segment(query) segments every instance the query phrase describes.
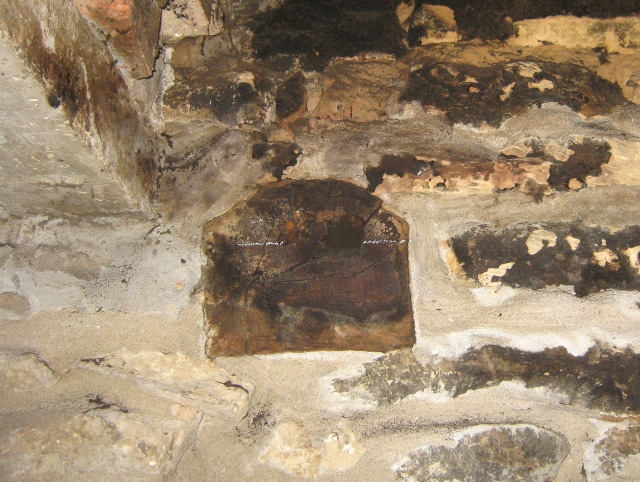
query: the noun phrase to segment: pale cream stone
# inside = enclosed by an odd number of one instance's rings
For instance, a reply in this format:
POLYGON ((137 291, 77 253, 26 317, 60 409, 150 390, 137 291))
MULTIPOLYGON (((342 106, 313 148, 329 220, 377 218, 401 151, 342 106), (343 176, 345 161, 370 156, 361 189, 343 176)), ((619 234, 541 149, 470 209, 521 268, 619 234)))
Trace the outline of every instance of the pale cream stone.
POLYGON ((556 245, 557 238, 556 234, 552 232, 547 230, 540 229, 532 232, 527 239, 526 244, 529 254, 533 255, 537 253, 545 247, 545 241, 550 248, 556 245))
POLYGON ((635 247, 630 247, 622 253, 629 257, 629 261, 632 268, 635 268, 640 275, 640 261, 639 257, 640 251, 640 245, 635 247))
POLYGON ((580 182, 577 178, 573 178, 569 180, 568 185, 569 189, 576 191, 582 188, 583 186, 582 182, 580 182))
POLYGON ((593 259, 600 267, 605 267, 607 263, 611 263, 618 260, 618 256, 614 252, 607 248, 601 251, 593 253, 593 259))
POLYGON ((515 263, 513 262, 501 264, 498 268, 491 268, 484 273, 478 275, 478 279, 480 283, 486 286, 494 287, 498 287, 501 285, 501 281, 493 281, 493 278, 496 277, 500 278, 504 276, 508 270, 512 268, 515 263))
POLYGON ((552 16, 544 18, 526 20, 515 22, 517 34, 506 41, 510 44, 519 47, 533 47, 549 43, 571 48, 604 48, 610 53, 631 53, 636 45, 640 42, 640 19, 633 17, 599 20, 585 17, 579 18, 571 16, 552 16))
POLYGON ((529 82, 528 84, 528 88, 531 89, 537 89, 541 92, 544 92, 545 90, 549 90, 553 89, 555 85, 554 84, 553 82, 547 79, 542 79, 541 81, 537 82, 529 82))
POLYGON ((571 249, 574 251, 579 247, 581 241, 577 238, 570 236, 572 235, 567 235, 566 238, 565 238, 571 249))
POLYGON ((181 404, 194 407, 208 414, 216 414, 225 413, 241 420, 248 411, 250 385, 245 384, 208 360, 197 365, 182 354, 164 354, 157 352, 141 352, 135 353, 124 350, 115 354, 84 361, 80 363, 81 368, 94 369, 110 375, 115 375, 130 379, 143 388, 150 390, 165 398, 181 404))
POLYGON ((35 354, 31 353, 0 353, 0 388, 28 388, 38 384, 48 388, 55 384, 59 380, 59 376, 50 369, 44 361, 35 354))
POLYGON ((365 447, 357 441, 356 436, 348 429, 338 430, 333 432, 325 439, 322 451, 322 466, 328 470, 343 471, 356 465, 362 456, 366 451, 365 447))
POLYGON ((517 64, 518 68, 518 72, 520 76, 527 78, 533 78, 536 73, 542 72, 542 69, 536 64, 532 62, 518 62, 517 64))
POLYGON ((217 35, 223 31, 223 17, 218 0, 172 0, 162 12, 161 30, 160 34, 162 43, 175 42, 187 37, 206 36, 212 36, 217 35))
MULTIPOLYGON (((525 157, 533 150, 530 146, 526 145, 526 141, 523 139, 518 141, 506 148, 500 152, 506 156, 525 157)), ((514 83, 510 85, 515 85, 515 83, 514 83)))
POLYGON ((557 160, 561 162, 566 162, 573 153, 574 155, 574 151, 570 149, 566 146, 561 144, 554 140, 550 140, 547 144, 544 149, 545 153, 549 154, 557 160))
POLYGON ((261 461, 270 462, 285 471, 296 476, 311 477, 315 475, 319 470, 321 457, 318 450, 311 445, 307 431, 301 423, 295 422, 286 422, 278 426, 265 454, 260 457, 261 461))
POLYGON ((516 84, 516 82, 512 82, 512 83, 502 88, 503 92, 503 94, 499 96, 502 101, 506 101, 511 95, 516 84))
POLYGON ((636 141, 629 141, 610 138, 603 139, 611 146, 611 157, 608 163, 601 165, 602 174, 598 176, 588 176, 586 179, 587 186, 592 187, 598 186, 621 185, 635 186, 640 185, 640 143, 636 141))
MULTIPOLYGON (((152 474, 161 474, 171 470, 194 436, 202 416, 199 412, 183 413, 183 419, 158 419, 124 411, 115 407, 92 410, 76 416, 70 420, 43 428, 22 428, 12 433, 7 441, 0 446, 0 465, 14 476, 43 474, 53 472, 64 473, 71 469, 75 472, 94 471, 129 474, 133 472, 152 474)), ((69 480, 64 477, 56 480, 69 480)))

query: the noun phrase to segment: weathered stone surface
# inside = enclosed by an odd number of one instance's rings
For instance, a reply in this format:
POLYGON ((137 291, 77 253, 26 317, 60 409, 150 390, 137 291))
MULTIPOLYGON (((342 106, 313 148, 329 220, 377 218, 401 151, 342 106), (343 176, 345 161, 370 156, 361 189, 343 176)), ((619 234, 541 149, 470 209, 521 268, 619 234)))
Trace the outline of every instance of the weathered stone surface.
POLYGON ((59 380, 59 376, 48 367, 47 363, 33 353, 17 352, 5 352, 0 354, 0 388, 9 389, 27 389, 39 384, 47 388, 53 385, 59 380))
POLYGON ((458 39, 457 27, 454 16, 454 12, 450 8, 439 5, 429 5, 423 4, 414 11, 409 20, 408 37, 408 42, 411 47, 436 43, 451 42, 456 42, 458 39))
POLYGON ((143 474, 162 474, 174 468, 182 453, 194 437, 201 415, 195 410, 177 406, 175 412, 175 418, 159 419, 133 413, 116 406, 94 408, 69 420, 35 428, 21 428, 15 431, 0 446, 0 468, 4 474, 17 478, 29 476, 44 476, 65 477, 84 472, 120 473, 136 476, 143 474))
MULTIPOLYGON (((133 101, 120 71, 114 67, 114 59, 102 40, 87 23, 73 3, 59 0, 34 1, 11 0, 0 3, 0 21, 11 39, 20 47, 25 59, 43 81, 51 99, 57 99, 76 131, 89 141, 102 161, 111 168, 112 173, 126 186, 137 201, 144 204, 148 201, 156 179, 159 154, 154 133, 148 122, 141 117, 137 107, 133 101)), ((150 8, 155 8, 155 2, 142 2, 150 8)))
POLYGON ((331 432, 323 442, 321 447, 312 442, 303 424, 296 422, 285 422, 277 427, 265 454, 260 457, 262 461, 271 463, 280 469, 293 475, 305 477, 313 477, 322 469, 326 471, 343 471, 355 466, 366 451, 366 449, 349 429, 339 429, 331 432))
POLYGON ((217 35, 222 32, 224 26, 222 10, 219 4, 219 0, 170 0, 164 8, 162 12, 162 18, 160 36, 162 43, 171 43, 176 42, 186 37, 205 36, 212 36, 217 35))
POLYGON ((274 86, 269 72, 233 59, 218 62, 206 61, 193 67, 175 67, 174 72, 175 80, 164 96, 163 111, 167 121, 180 121, 191 120, 218 121, 234 126, 245 124, 260 124, 272 122, 274 104, 273 95, 274 86))
POLYGON ((597 440, 593 444, 585 454, 584 467, 587 476, 587 480, 592 481, 603 480, 624 471, 629 458, 640 454, 640 425, 637 420, 618 421, 613 417, 602 417, 607 421, 595 420, 596 425, 603 428, 603 436, 597 440))
POLYGON ((318 2, 306 0, 288 0, 276 8, 269 8, 255 15, 251 28, 254 34, 252 44, 256 56, 261 59, 272 58, 280 54, 301 55, 303 67, 310 69, 321 69, 335 56, 349 57, 364 52, 399 54, 405 53, 406 48, 403 42, 404 34, 395 12, 397 0, 378 0, 371 2, 363 2, 358 0, 318 2))
POLYGON ((208 360, 197 366, 182 354, 165 354, 154 352, 146 352, 134 353, 123 351, 113 355, 82 360, 79 365, 84 368, 95 369, 107 374, 120 376, 130 379, 143 388, 153 391, 163 397, 181 404, 195 408, 209 414, 227 413, 239 420, 246 415, 249 403, 250 384, 246 389, 240 381, 208 360))
POLYGON ((631 53, 640 46, 640 19, 634 16, 602 20, 591 18, 561 15, 539 19, 532 19, 519 21, 514 23, 516 34, 507 40, 509 44, 521 47, 551 44, 562 45, 569 48, 583 48, 602 49, 606 60, 607 54, 620 53, 631 53))
POLYGON ((379 193, 402 191, 429 191, 437 188, 448 191, 500 192, 515 189, 532 196, 539 202, 545 197, 559 191, 576 190, 603 184, 636 184, 635 173, 632 160, 617 149, 618 155, 614 158, 612 146, 608 142, 596 139, 582 138, 570 142, 544 141, 532 138, 521 139, 504 149, 499 156, 479 155, 475 158, 457 158, 453 152, 449 159, 443 159, 436 156, 419 158, 411 155, 384 155, 378 165, 364 168, 370 191, 379 193), (622 167, 629 166, 629 170, 622 167))
POLYGON ((450 243, 456 258, 449 265, 460 265, 468 278, 486 286, 498 286, 502 284, 514 287, 540 289, 546 286, 561 285, 572 285, 577 296, 584 296, 607 289, 630 290, 640 290, 640 226, 629 226, 621 230, 598 227, 590 227, 578 222, 531 225, 520 225, 500 231, 495 231, 488 227, 477 227, 452 239, 450 243), (504 266, 504 272, 497 273, 504 266))
POLYGON ((408 83, 400 98, 401 101, 420 101, 424 107, 433 107, 443 112, 450 122, 479 126, 485 123, 496 128, 508 118, 524 112, 533 106, 538 106, 548 102, 555 102, 568 107, 589 117, 608 113, 625 101, 619 87, 581 66, 523 59, 522 61, 481 67, 462 64, 426 63, 419 69, 412 72, 408 83))
POLYGON ((502 346, 488 345, 481 348, 470 350, 459 359, 447 360, 423 366, 408 352, 395 352, 364 365, 364 374, 353 379, 334 379, 334 387, 338 392, 361 398, 373 399, 380 405, 390 404, 424 390, 436 393, 443 392, 455 397, 470 391, 497 385, 503 381, 518 380, 525 382, 527 388, 546 387, 565 395, 567 404, 583 405, 600 411, 640 413, 640 356, 629 349, 625 350, 610 349, 595 345, 585 355, 577 356, 569 354, 564 346, 537 352, 529 352, 502 346))
POLYGON ((504 2, 500 0, 439 0, 435 2, 428 0, 416 0, 417 5, 433 3, 451 8, 454 12, 455 17, 464 39, 480 38, 485 39, 505 39, 513 35, 516 31, 513 22, 529 19, 533 19, 556 15, 572 15, 577 17, 608 18, 627 16, 631 16, 640 11, 640 5, 637 1, 609 2, 605 3, 574 0, 559 2, 552 0, 528 0, 516 2, 504 2))
POLYGON ((288 120, 296 120, 291 118, 299 117, 303 114, 306 107, 306 91, 304 87, 304 76, 301 71, 284 80, 284 81, 277 89, 275 94, 276 110, 276 114, 277 118, 280 123, 287 123, 288 120))
POLYGON ((492 482, 498 480, 508 482, 525 480, 533 482, 544 482, 555 477, 560 465, 569 453, 569 444, 563 436, 531 425, 505 425, 492 428, 488 426, 476 428, 469 433, 456 434, 457 445, 455 447, 439 446, 429 446, 417 450, 395 468, 396 475, 402 480, 429 481, 492 482))
POLYGON ((108 39, 108 43, 115 51, 116 56, 124 59, 124 68, 129 69, 133 78, 143 78, 152 76, 157 49, 161 17, 161 9, 156 1, 138 0, 74 0, 82 15, 103 31, 108 39))
POLYGON ((361 188, 345 182, 327 180, 323 181, 291 181, 263 187, 245 204, 239 205, 227 214, 206 224, 204 232, 205 250, 208 260, 204 275, 205 307, 208 337, 207 352, 210 356, 288 351, 348 349, 382 351, 412 345, 414 336, 408 281, 407 242, 408 226, 396 216, 381 210, 381 201, 361 188))
POLYGON ((378 120, 386 117, 386 106, 388 98, 398 89, 401 81, 401 70, 395 62, 389 60, 372 58, 359 60, 339 60, 333 63, 324 70, 321 81, 322 96, 317 105, 311 113, 311 117, 336 121, 347 121, 364 122, 378 120))
POLYGON ((300 156, 302 155, 302 151, 298 145, 286 143, 278 142, 271 143, 267 142, 257 142, 252 147, 252 158, 259 160, 263 163, 263 169, 271 173, 276 180, 281 180, 285 169, 296 165, 300 156))

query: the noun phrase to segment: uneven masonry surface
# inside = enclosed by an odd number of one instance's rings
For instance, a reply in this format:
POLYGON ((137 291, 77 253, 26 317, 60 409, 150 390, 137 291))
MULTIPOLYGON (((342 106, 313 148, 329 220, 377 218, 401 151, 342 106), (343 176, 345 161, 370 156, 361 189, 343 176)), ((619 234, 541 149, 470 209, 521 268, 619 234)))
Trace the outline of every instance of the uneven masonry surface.
POLYGON ((0 4, 0 419, 0 479, 94 481, 322 481, 616 481, 640 479, 640 49, 640 5, 636 0, 607 2, 562 1, 288 0, 7 0, 0 4))

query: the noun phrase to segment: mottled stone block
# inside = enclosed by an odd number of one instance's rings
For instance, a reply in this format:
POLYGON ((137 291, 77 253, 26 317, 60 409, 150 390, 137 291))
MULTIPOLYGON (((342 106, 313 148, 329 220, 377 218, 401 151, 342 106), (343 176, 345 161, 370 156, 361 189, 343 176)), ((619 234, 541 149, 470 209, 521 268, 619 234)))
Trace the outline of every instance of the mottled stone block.
POLYGON ((640 355, 629 349, 606 348, 596 344, 583 355, 577 356, 571 354, 563 347, 552 348, 539 352, 529 352, 504 346, 488 345, 467 352, 458 359, 448 359, 425 365, 420 364, 411 352, 401 351, 388 354, 364 365, 364 374, 350 379, 336 379, 333 383, 336 391, 355 398, 373 399, 380 405, 387 405, 423 391, 435 393, 445 393, 454 398, 470 391, 495 386, 504 381, 523 381, 528 388, 545 387, 563 395, 563 403, 591 408, 599 411, 636 414, 640 412, 640 355))
POLYGON ((420 101, 424 107, 431 107, 443 112, 450 122, 479 126, 485 123, 497 128, 507 119, 522 113, 532 107, 552 102, 567 106, 588 117, 606 114, 626 101, 619 86, 600 77, 582 66, 567 63, 541 62, 531 58, 516 62, 500 63, 488 66, 426 62, 422 67, 412 72, 406 87, 400 97, 400 101, 420 101))
POLYGON ((382 201, 353 184, 334 180, 285 182, 261 187, 254 196, 225 215, 206 224, 204 230, 205 250, 208 260, 204 276, 206 328, 208 335, 207 352, 210 356, 314 350, 360 350, 383 351, 412 345, 415 340, 410 295, 407 251, 408 229, 407 224, 396 216, 381 209, 382 201))
POLYGON ((546 286, 568 285, 573 286, 577 296, 584 296, 607 289, 630 290, 640 290, 640 226, 628 226, 622 230, 588 226, 578 222, 566 223, 553 223, 532 225, 524 224, 498 231, 485 226, 480 226, 453 238, 449 243, 456 258, 450 260, 450 268, 454 273, 460 267, 469 279, 486 286, 498 286, 502 284, 514 287, 540 289, 546 286))
POLYGON ((519 424, 492 427, 488 426, 478 432, 461 433, 457 434, 457 443, 453 448, 442 445, 419 448, 397 467, 395 471, 398 478, 403 480, 436 482, 440 481, 481 482, 491 482, 495 481, 514 482, 524 480, 534 482, 544 482, 555 478, 560 465, 569 453, 570 446, 565 437, 532 425, 519 424))

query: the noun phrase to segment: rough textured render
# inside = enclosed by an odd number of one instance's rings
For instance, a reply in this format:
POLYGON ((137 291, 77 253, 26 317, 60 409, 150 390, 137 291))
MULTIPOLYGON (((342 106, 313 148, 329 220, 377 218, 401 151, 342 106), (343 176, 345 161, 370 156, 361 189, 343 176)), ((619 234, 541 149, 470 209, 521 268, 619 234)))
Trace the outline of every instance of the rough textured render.
POLYGON ((138 481, 493 481, 588 482, 640 480, 640 1, 424 0, 5 0, 0 7, 0 480, 138 481))

